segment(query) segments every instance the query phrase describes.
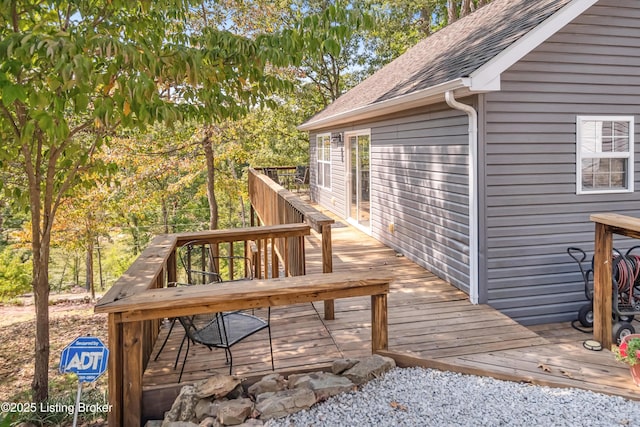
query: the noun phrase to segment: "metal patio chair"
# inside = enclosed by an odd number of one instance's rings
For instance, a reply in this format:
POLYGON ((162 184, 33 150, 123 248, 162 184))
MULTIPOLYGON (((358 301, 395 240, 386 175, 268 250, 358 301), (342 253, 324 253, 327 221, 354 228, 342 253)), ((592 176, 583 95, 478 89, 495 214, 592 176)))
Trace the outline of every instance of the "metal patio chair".
POLYGON ((184 316, 178 318, 185 330, 186 334, 179 349, 174 366, 175 370, 185 341, 187 345, 178 382, 180 382, 183 374, 191 343, 200 344, 210 349, 221 348, 225 350, 226 362, 229 366, 229 376, 233 371, 233 358, 231 349, 234 345, 260 331, 266 329, 268 330, 271 366, 274 371, 274 365, 271 330, 270 325, 270 309, 269 307, 266 320, 250 314, 241 312, 233 312, 215 313, 209 322, 203 325, 199 325, 197 316, 184 316))
POLYGON ((296 166, 296 170, 294 180, 298 193, 301 186, 305 186, 309 184, 309 167, 304 165, 300 166, 296 166))
POLYGON ((278 170, 273 168, 267 168, 264 170, 266 175, 273 181, 277 184, 281 184, 279 177, 278 170))
MULTIPOLYGON (((185 334, 179 348, 173 368, 176 369, 185 340, 187 341, 187 351, 184 358, 179 380, 181 379, 191 343, 206 345, 209 349, 216 348, 224 348, 227 362, 230 366, 230 372, 232 372, 232 361, 231 346, 261 330, 267 328, 269 333, 269 341, 273 369, 273 356, 270 326, 270 310, 269 308, 266 321, 252 314, 240 312, 220 313, 214 313, 178 318, 172 318, 169 330, 154 360, 157 360, 167 343, 177 321, 185 328, 185 334)), ((251 259, 243 256, 223 256, 215 255, 210 243, 206 241, 193 241, 185 244, 178 251, 178 256, 184 271, 185 282, 174 283, 178 286, 190 286, 224 282, 221 267, 225 267, 229 271, 233 270, 231 263, 239 263, 243 265, 245 273, 241 280, 253 280, 253 267, 251 259)), ((228 277, 229 281, 234 277, 228 277)))

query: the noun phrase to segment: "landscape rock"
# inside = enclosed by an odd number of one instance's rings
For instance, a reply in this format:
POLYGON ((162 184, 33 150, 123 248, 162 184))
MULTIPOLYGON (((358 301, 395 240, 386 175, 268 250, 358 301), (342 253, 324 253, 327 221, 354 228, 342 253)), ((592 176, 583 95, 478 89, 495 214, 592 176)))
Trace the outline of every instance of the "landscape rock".
POLYGON ((341 375, 351 380, 354 384, 359 385, 363 384, 375 378, 379 377, 396 366, 393 359, 374 354, 374 355, 363 359, 341 375))
POLYGON ((202 420, 198 426, 199 427, 216 427, 220 426, 220 423, 213 417, 207 417, 202 420))
POLYGON ((227 394, 226 398, 229 399, 235 399, 243 397, 246 397, 246 391, 244 386, 240 383, 231 391, 227 394))
POLYGON ((245 422, 245 420, 253 413, 253 403, 250 399, 244 398, 226 401, 220 403, 218 409, 218 416, 217 420, 224 425, 239 425, 245 422))
POLYGON ((261 400, 256 404, 256 408, 260 414, 260 419, 265 420, 276 418, 281 418, 285 416, 305 409, 309 409, 316 401, 315 393, 311 389, 305 388, 278 391, 274 393, 266 393, 260 396, 261 400))
POLYGON ((241 382, 241 380, 233 376, 225 375, 215 375, 195 385, 195 390, 196 396, 201 399, 210 397, 217 398, 225 397, 237 387, 241 382))
POLYGON ((269 392, 275 392, 283 390, 287 388, 287 382, 282 375, 275 373, 267 375, 257 382, 248 388, 249 395, 257 396, 269 392))
POLYGON ((182 387, 182 388, 178 396, 174 402, 169 412, 166 413, 161 427, 179 427, 170 425, 171 422, 178 421, 191 421, 195 419, 195 408, 199 399, 196 397, 196 387, 190 385, 182 387))
POLYGON ((337 375, 339 375, 356 365, 360 361, 356 359, 336 359, 332 364, 332 372, 337 375))
POLYGON ((198 424, 192 423, 194 422, 182 421, 172 421, 167 423, 163 423, 163 426, 168 427, 198 427, 198 424))
POLYGON ((355 386, 353 382, 348 378, 330 373, 320 372, 296 375, 291 375, 288 380, 290 388, 296 388, 305 387, 310 389, 316 394, 316 400, 321 401, 338 394, 352 390, 355 386))
POLYGON ((217 418, 218 411, 219 409, 220 403, 216 401, 216 402, 206 399, 200 399, 197 403, 195 407, 195 413, 196 419, 201 420, 208 417, 217 418))
POLYGON ((379 377, 396 365, 393 359, 376 355, 362 359, 340 359, 333 362, 332 367, 333 373, 319 371, 302 374, 292 374, 287 378, 277 373, 266 375, 259 381, 249 387, 236 377, 227 375, 216 375, 193 385, 182 388, 170 411, 166 413, 164 421, 152 423, 148 422, 145 427, 218 427, 229 425, 245 427, 259 427, 264 425, 267 420, 283 417, 309 408, 318 402, 339 394, 355 390, 361 385, 372 379, 379 377))
MULTIPOLYGON (((144 427, 161 427, 163 422, 163 420, 149 420, 145 423, 144 427)), ((16 427, 27 427, 20 424, 16 427)))
POLYGON ((255 418, 252 418, 248 419, 242 424, 237 427, 260 427, 264 425, 264 423, 260 420, 255 418))

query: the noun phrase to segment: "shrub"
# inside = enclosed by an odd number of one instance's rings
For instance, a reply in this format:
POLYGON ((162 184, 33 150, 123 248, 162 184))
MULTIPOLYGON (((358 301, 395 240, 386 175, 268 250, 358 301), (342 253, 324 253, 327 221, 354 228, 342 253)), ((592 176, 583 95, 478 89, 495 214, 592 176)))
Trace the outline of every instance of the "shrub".
POLYGON ((135 260, 137 256, 130 247, 125 246, 123 242, 119 242, 106 249, 104 254, 103 263, 103 268, 108 280, 106 280, 108 287, 116 280, 121 277, 124 273, 135 260))
POLYGON ((0 300, 7 300, 30 291, 31 289, 31 264, 29 261, 29 254, 27 251, 14 249, 9 246, 0 251, 0 300))

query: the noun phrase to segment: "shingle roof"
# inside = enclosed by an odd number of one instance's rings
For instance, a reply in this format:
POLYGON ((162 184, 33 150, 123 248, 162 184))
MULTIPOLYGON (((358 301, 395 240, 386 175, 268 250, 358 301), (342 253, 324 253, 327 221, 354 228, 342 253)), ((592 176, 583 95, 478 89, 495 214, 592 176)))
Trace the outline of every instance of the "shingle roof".
POLYGON ((493 0, 493 1, 464 18, 446 27, 423 40, 335 101, 308 121, 305 125, 360 108, 395 98, 457 79, 467 77, 570 2, 572 0, 493 0))

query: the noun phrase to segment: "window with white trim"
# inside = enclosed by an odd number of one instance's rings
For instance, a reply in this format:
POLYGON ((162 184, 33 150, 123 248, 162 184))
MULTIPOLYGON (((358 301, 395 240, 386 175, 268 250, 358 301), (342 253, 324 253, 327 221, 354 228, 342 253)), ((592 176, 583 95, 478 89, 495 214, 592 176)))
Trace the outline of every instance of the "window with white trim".
POLYGON ((317 185, 324 188, 330 189, 331 185, 331 134, 322 134, 316 137, 317 168, 317 185))
POLYGON ((577 194, 611 193, 618 192, 633 192, 634 180, 634 116, 577 116, 577 194))

